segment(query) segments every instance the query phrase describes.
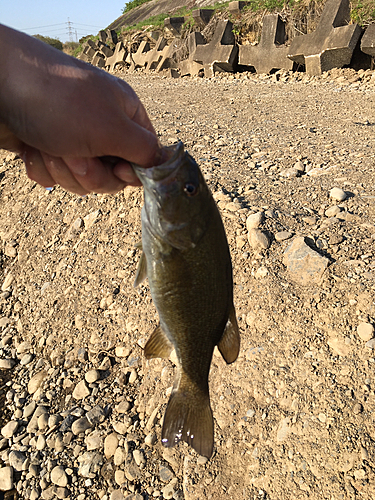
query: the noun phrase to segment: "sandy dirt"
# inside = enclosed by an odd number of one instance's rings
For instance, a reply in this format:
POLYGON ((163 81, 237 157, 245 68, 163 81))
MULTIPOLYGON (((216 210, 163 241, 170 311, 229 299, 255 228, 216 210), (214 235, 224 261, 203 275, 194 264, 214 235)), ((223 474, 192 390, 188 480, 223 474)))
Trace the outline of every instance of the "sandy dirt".
MULTIPOLYGON (((221 75, 213 79, 167 79, 160 76, 122 75, 140 96, 164 145, 181 139, 200 165, 219 206, 227 233, 234 267, 234 295, 242 342, 240 356, 233 365, 227 366, 218 353, 214 353, 210 376, 211 402, 215 420, 215 450, 208 462, 182 443, 170 451, 160 444, 161 422, 173 380, 174 364, 170 361, 145 361, 141 350, 158 321, 147 283, 135 290, 132 285, 140 252, 133 247, 140 238, 141 189, 129 188, 116 196, 92 195, 81 198, 56 187, 50 193, 28 180, 21 160, 6 152, 0 154, 0 285, 10 274, 14 280, 1 291, 0 314, 2 338, 12 337, 0 346, 0 358, 16 360, 13 370, 0 370, 0 402, 7 407, 0 426, 12 419, 27 427, 23 408, 33 400, 65 418, 71 408, 80 407, 84 413, 97 404, 106 408, 105 420, 68 441, 58 455, 48 443, 40 452, 39 467, 47 473, 27 478, 27 471, 16 474, 21 498, 30 498, 31 488, 42 492, 51 484, 50 469, 57 464, 69 469, 70 498, 118 498, 113 490, 133 498, 320 500, 369 499, 375 496, 374 476, 375 364, 371 328, 369 336, 357 333, 360 323, 375 324, 375 195, 374 191, 375 125, 375 88, 370 72, 359 76, 348 69, 320 78, 286 78, 221 75), (77 457, 86 451, 86 436, 94 431, 102 438, 114 431, 113 422, 122 420, 126 428, 118 446, 125 450, 126 460, 115 466, 112 456, 103 458, 101 468, 89 480, 80 474, 77 457), (289 274, 284 262, 284 251, 295 236, 305 236, 312 248, 330 261, 321 281, 304 283, 289 274), (246 223, 248 215, 261 211, 266 216, 260 227, 272 242, 267 250, 254 251, 248 243, 246 223), (75 387, 92 368, 100 371, 101 379, 89 385, 89 395, 81 400, 71 396, 75 387), (27 383, 42 367, 48 374, 36 394, 28 394, 27 383), (346 200, 337 203, 328 196, 334 186, 345 190, 346 200), (292 233, 291 239, 276 242, 275 235, 283 230, 292 233), (129 408, 120 418, 115 406, 128 400, 129 408), (135 465, 133 450, 140 450, 146 462, 135 465), (152 431, 157 436, 155 444, 145 444, 144 439, 152 431), (340 209, 335 216, 326 216, 326 210, 336 204, 340 209), (172 472, 166 482, 161 476, 163 463, 172 472), (126 473, 122 485, 115 481, 115 470, 126 473), (32 361, 22 366, 24 353, 32 354, 32 361), (172 496, 162 489, 172 480, 172 496), (302 175, 295 177, 296 166, 302 175)), ((26 439, 22 452, 31 457, 36 447, 26 439)), ((3 449, 19 447, 13 436, 3 449)))

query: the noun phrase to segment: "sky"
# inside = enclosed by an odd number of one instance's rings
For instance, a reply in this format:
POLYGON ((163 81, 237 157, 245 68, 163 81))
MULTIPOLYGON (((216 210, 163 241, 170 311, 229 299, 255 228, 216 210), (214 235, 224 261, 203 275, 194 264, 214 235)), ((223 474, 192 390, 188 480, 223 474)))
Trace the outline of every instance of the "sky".
POLYGON ((0 23, 24 32, 30 35, 40 34, 46 36, 57 38, 63 42, 70 41, 77 41, 82 37, 89 34, 97 35, 98 31, 105 28, 121 15, 127 1, 125 0, 12 0, 0 0, 0 23))

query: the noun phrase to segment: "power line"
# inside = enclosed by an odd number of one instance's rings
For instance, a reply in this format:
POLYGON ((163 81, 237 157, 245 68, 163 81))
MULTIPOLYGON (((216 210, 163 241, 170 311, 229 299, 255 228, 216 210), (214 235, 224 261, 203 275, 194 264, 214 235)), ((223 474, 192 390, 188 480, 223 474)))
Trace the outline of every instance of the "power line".
POLYGON ((53 24, 51 25, 41 26, 29 28, 24 28, 22 29, 23 31, 37 29, 45 28, 50 27, 63 25, 67 24, 66 22, 64 23, 53 24))

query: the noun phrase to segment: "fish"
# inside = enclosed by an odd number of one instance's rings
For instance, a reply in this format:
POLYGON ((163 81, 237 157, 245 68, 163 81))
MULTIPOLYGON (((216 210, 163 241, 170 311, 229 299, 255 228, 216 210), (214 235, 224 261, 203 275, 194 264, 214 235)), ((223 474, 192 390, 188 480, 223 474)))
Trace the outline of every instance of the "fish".
POLYGON ((147 168, 131 165, 144 188, 144 205, 141 212, 142 232, 142 252, 133 286, 138 286, 144 279, 148 278, 152 299, 158 312, 160 322, 145 345, 144 352, 146 359, 168 358, 174 348, 177 359, 177 371, 163 421, 161 441, 164 446, 171 447, 184 440, 199 454, 208 458, 212 456, 214 444, 214 422, 210 401, 208 379, 213 352, 216 345, 227 364, 232 363, 239 357, 240 337, 233 300, 233 276, 230 252, 223 223, 219 211, 197 163, 185 149, 183 143, 163 148, 167 159, 162 165, 147 168))

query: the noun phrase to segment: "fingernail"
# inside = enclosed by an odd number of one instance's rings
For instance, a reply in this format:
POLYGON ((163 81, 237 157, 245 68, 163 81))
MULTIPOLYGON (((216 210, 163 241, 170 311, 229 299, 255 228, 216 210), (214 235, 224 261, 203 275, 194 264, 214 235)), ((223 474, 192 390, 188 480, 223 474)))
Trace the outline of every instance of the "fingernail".
POLYGON ((64 158, 64 160, 68 167, 74 175, 83 176, 87 175, 88 167, 88 163, 87 159, 83 158, 64 158))

